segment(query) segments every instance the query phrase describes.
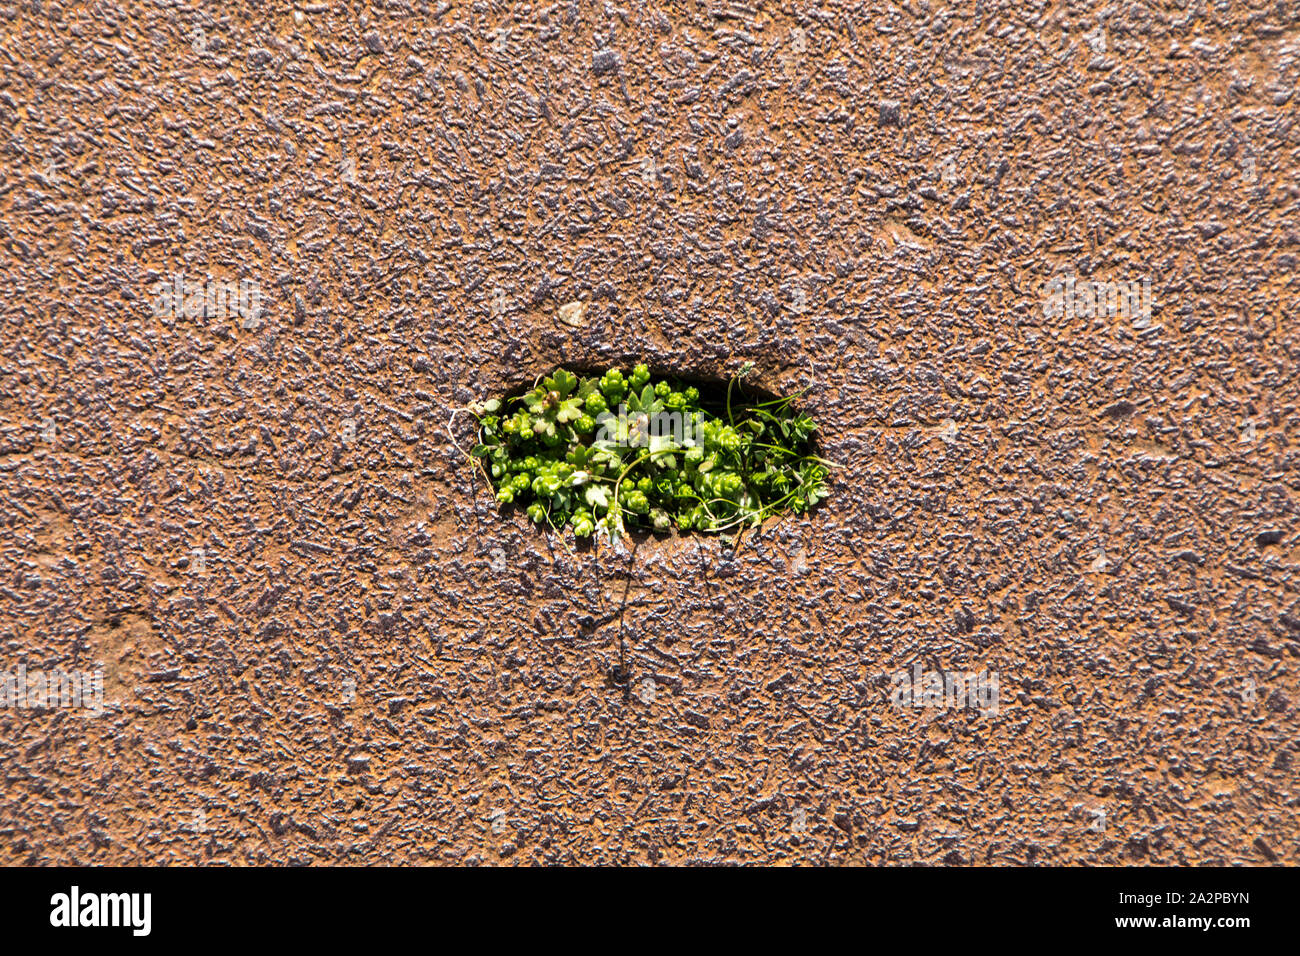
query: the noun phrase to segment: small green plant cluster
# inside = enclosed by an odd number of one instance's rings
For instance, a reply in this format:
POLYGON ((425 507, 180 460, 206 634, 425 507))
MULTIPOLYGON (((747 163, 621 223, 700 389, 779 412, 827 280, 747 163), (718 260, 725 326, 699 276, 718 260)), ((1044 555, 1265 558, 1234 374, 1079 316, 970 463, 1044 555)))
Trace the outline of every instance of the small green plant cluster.
POLYGON ((744 402, 739 381, 753 366, 749 363, 728 385, 725 396, 709 402, 697 388, 669 379, 654 380, 644 363, 628 374, 614 368, 597 377, 581 377, 560 368, 521 396, 472 408, 479 420, 479 441, 471 453, 479 459, 500 503, 524 507, 532 521, 558 529, 567 526, 579 538, 601 533, 615 540, 630 527, 658 530, 725 532, 759 524, 766 517, 786 511, 802 514, 827 496, 828 463, 812 453, 810 438, 816 427, 811 418, 793 409, 793 397, 759 402, 744 402))

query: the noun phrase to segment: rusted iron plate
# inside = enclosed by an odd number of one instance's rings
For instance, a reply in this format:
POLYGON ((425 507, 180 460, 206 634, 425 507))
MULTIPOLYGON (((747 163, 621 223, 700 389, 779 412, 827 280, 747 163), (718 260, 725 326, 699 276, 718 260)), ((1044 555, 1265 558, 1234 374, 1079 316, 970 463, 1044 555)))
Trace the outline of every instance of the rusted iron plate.
POLYGON ((0 862, 561 862, 1296 863, 1300 531, 1297 527, 1297 21, 1282 5, 1082 9, 993 2, 958 11, 937 6, 395 4, 358 19, 318 6, 13 5, 2 22, 4 338, 0 342, 0 592, 4 672, 102 673, 104 713, 81 706, 0 708, 0 862), (450 439, 451 409, 519 385, 560 362, 614 363, 639 358, 692 375, 724 375, 751 360, 765 388, 802 389, 839 471, 830 501, 812 520, 781 522, 731 555, 714 540, 646 541, 632 559, 576 550, 499 516, 450 439), (924 696, 939 674, 976 676, 975 700, 924 696), (631 681, 610 683, 624 595, 631 681))

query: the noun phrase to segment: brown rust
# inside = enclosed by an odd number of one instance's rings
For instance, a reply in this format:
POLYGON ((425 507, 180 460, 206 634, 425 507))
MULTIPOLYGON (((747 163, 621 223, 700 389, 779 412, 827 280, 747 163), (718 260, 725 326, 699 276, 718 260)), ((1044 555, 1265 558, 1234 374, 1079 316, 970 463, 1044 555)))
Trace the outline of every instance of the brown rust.
POLYGON ((357 16, 279 5, 20 4, 2 10, 4 340, 0 340, 0 670, 104 667, 108 714, 0 709, 0 863, 572 862, 1299 863, 1295 754, 1300 739, 1296 279, 1299 25, 1283 4, 1070 8, 1008 1, 968 5, 555 4, 387 4, 357 16), (716 540, 647 541, 631 560, 545 540, 518 518, 504 522, 448 436, 451 411, 565 363, 624 363, 637 358, 690 375, 725 376, 750 359, 764 388, 802 389, 838 471, 831 500, 813 519, 782 521, 732 555, 716 540), (999 712, 891 707, 891 674, 924 669, 998 674, 999 712), (1151 282, 1151 320, 1044 312, 1050 280, 1068 266, 1081 282, 1151 282), (262 316, 160 314, 155 287, 178 275, 261 290, 262 316), (611 683, 624 596, 629 680, 611 683))

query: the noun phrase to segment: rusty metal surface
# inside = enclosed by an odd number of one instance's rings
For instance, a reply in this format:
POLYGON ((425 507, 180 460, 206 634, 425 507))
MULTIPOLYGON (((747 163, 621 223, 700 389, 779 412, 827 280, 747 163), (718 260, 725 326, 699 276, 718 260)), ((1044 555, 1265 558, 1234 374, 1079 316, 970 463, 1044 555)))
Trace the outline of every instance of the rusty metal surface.
POLYGON ((1297 862, 1296 747, 1300 746, 1296 274, 1299 27, 1291 4, 1050 5, 1017 1, 979 4, 621 5, 389 4, 350 14, 321 5, 14 4, 0 11, 0 250, 5 286, 0 365, 0 671, 104 668, 105 714, 64 707, 0 709, 0 862, 1243 863, 1297 862), (519 385, 558 363, 635 359, 694 374, 723 375, 751 359, 765 388, 803 389, 838 471, 831 500, 810 520, 781 522, 730 556, 715 540, 645 541, 632 560, 563 545, 498 514, 449 439, 450 409, 519 385), (894 707, 891 676, 915 668, 997 674, 998 710, 894 707), (1150 282, 1151 317, 1045 313, 1048 282, 1066 266, 1082 281, 1150 282), (264 295, 262 316, 159 314, 154 287, 180 274, 206 282, 249 282, 264 295), (631 684, 610 683, 625 588, 631 684))

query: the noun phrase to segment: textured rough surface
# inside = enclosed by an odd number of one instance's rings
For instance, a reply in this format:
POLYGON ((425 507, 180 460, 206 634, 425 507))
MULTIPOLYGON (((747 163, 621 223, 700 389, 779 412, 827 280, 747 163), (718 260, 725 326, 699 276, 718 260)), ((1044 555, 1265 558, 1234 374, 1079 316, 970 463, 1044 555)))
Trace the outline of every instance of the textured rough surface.
POLYGON ((0 342, 0 670, 105 668, 107 714, 62 709, 0 709, 0 863, 611 862, 1300 863, 1295 760, 1300 741, 1300 577, 1297 282, 1300 31, 1293 4, 982 4, 732 5, 722 1, 661 5, 393 3, 374 7, 17 3, 0 10, 0 250, 5 334, 0 342), (768 528, 734 554, 693 538, 642 541, 633 559, 574 550, 497 511, 449 438, 452 409, 527 382, 558 363, 611 363, 640 357, 661 369, 720 376, 751 359, 765 388, 802 389, 840 471, 818 515, 768 528), (1064 266, 1094 281, 1151 281, 1151 320, 1044 314, 1045 284, 1064 266), (999 712, 892 707, 891 674, 913 668, 996 673, 999 712), (259 284, 261 319, 158 315, 152 289, 175 276, 259 284), (631 683, 612 683, 624 593, 631 683))

